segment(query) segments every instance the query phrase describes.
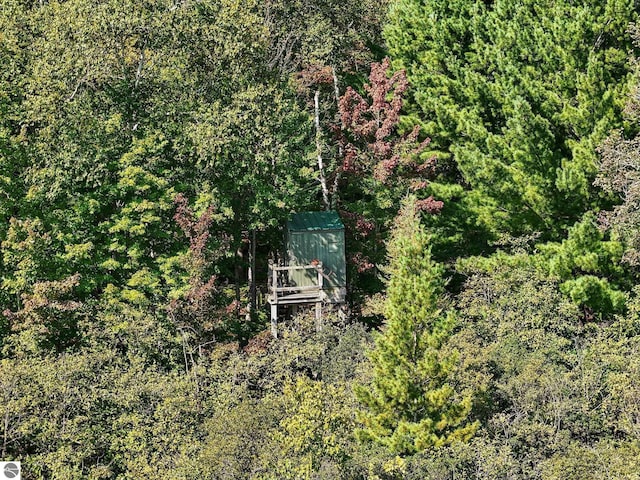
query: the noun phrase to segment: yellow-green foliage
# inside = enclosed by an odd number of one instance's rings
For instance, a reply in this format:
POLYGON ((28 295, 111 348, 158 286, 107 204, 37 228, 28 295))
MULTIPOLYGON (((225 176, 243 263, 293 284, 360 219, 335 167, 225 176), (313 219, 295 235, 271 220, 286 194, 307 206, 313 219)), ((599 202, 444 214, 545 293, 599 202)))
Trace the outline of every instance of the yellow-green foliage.
POLYGON ((283 417, 273 435, 274 446, 278 448, 277 463, 266 477, 276 479, 307 479, 316 478, 316 472, 333 472, 332 477, 341 478, 341 467, 348 457, 353 443, 353 433, 355 422, 353 398, 345 385, 334 385, 299 377, 284 385, 281 410, 283 417))
POLYGON ((467 420, 471 409, 471 396, 460 396, 449 382, 457 364, 456 352, 445 352, 444 347, 456 322, 454 312, 446 309, 442 268, 431 259, 428 237, 420 222, 412 197, 408 197, 399 215, 388 247, 390 262, 388 269, 389 277, 385 310, 386 322, 374 348, 369 355, 373 372, 372 384, 357 387, 357 395, 366 408, 359 417, 364 428, 358 432, 361 440, 372 440, 387 446, 392 452, 408 454, 469 439, 479 426, 467 420))

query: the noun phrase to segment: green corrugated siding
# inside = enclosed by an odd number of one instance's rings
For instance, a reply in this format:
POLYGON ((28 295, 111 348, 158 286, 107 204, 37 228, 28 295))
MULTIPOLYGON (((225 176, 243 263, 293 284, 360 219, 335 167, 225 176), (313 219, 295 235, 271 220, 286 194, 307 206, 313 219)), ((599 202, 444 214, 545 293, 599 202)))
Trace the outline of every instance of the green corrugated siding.
MULTIPOLYGON (((325 288, 336 288, 346 286, 346 272, 345 251, 344 230, 314 231, 304 231, 298 232, 289 230, 288 235, 288 243, 287 247, 290 264, 297 265, 308 265, 314 260, 320 260, 323 264, 325 275, 324 283, 325 288)), ((310 285, 316 283, 314 271, 306 271, 292 272, 289 279, 298 285, 310 285)))

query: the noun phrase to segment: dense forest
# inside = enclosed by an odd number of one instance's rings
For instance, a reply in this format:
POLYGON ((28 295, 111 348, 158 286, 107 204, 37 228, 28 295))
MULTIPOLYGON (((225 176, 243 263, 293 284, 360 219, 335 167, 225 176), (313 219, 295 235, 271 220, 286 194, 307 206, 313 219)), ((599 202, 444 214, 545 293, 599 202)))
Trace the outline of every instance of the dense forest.
POLYGON ((634 479, 640 478, 640 248, 640 33, 637 4, 632 0, 71 0, 0 0, 0 461, 21 461, 24 480, 139 479, 634 479), (348 309, 324 315, 322 329, 305 309, 280 322, 278 339, 271 337, 265 296, 268 261, 282 249, 284 224, 293 212, 338 211, 346 231, 348 309))

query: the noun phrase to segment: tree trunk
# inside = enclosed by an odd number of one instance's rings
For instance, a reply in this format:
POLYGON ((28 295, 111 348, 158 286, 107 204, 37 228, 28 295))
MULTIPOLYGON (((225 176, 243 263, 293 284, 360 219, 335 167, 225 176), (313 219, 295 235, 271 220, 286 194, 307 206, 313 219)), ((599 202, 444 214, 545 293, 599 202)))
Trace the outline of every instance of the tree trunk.
POLYGON ((249 315, 253 316, 257 309, 257 298, 256 275, 256 233, 255 229, 251 229, 251 241, 249 253, 249 268, 248 275, 250 296, 249 315))
POLYGON ((241 306, 241 284, 244 280, 244 261, 245 257, 243 241, 242 229, 239 223, 237 221, 233 228, 232 238, 233 240, 232 246, 235 250, 234 259, 234 291, 235 297, 234 302, 236 318, 239 318, 241 306))
MULTIPOLYGON (((343 159, 343 147, 340 142, 336 142, 338 143, 338 157, 337 159, 338 165, 335 170, 331 194, 331 207, 335 208, 339 198, 338 193, 339 184, 340 178, 340 170, 339 166, 343 159)), ((333 84, 334 88, 334 94, 336 103, 336 107, 339 113, 339 107, 340 95, 338 83, 338 79, 336 71, 334 67, 332 67, 333 84)))
POLYGON ((316 133, 315 137, 316 141, 317 158, 319 174, 319 179, 321 187, 323 203, 325 210, 330 210, 331 206, 330 203, 329 196, 322 155, 322 147, 320 123, 320 111, 319 104, 320 90, 317 89, 314 96, 314 103, 315 123, 316 133))

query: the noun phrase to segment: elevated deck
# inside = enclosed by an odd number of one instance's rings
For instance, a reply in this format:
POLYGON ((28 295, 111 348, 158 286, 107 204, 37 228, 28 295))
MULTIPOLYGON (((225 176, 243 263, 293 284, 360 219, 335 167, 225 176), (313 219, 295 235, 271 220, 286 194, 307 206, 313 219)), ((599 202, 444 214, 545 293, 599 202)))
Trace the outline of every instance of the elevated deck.
POLYGON ((300 266, 276 266, 271 263, 269 265, 269 293, 267 301, 271 306, 271 331, 274 338, 277 338, 278 305, 286 305, 315 304, 315 309, 316 319, 319 327, 322 316, 322 303, 327 298, 323 290, 324 278, 322 262, 318 262, 313 264, 300 266), (312 285, 291 285, 290 273, 294 271, 301 271, 308 272, 307 276, 311 281, 312 285))
POLYGON ((322 300, 322 296, 320 293, 306 292, 300 292, 282 296, 277 299, 277 302, 273 302, 269 301, 269 303, 276 303, 279 305, 288 305, 306 303, 314 303, 322 300))

